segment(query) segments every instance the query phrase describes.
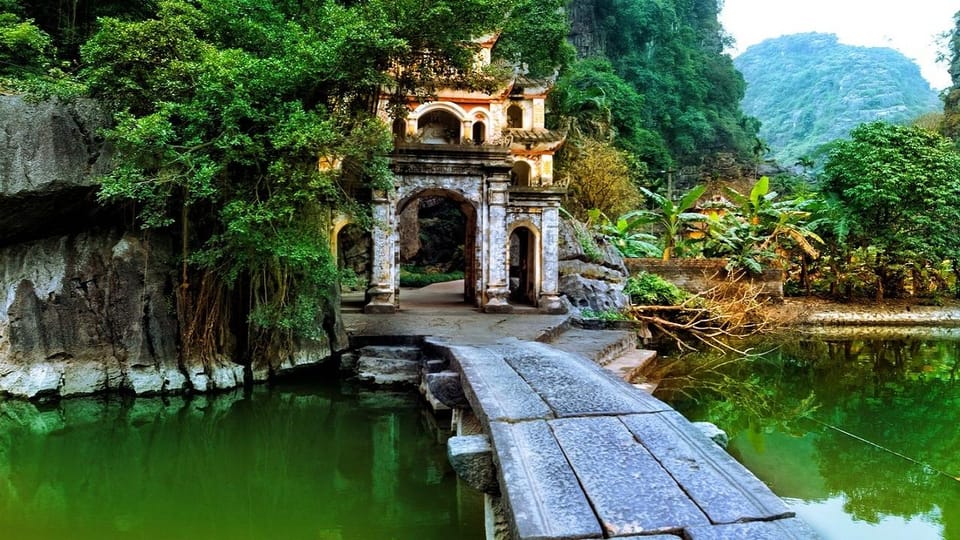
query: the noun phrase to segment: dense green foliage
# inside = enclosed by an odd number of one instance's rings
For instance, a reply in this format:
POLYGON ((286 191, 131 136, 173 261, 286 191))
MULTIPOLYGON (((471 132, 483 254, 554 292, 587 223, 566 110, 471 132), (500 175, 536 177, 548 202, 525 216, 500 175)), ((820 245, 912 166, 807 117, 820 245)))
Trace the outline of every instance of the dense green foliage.
POLYGON ((400 271, 400 286, 416 288, 423 287, 431 284, 440 283, 464 279, 464 271, 437 272, 432 268, 428 268, 409 265, 402 265, 400 271))
POLYGON ((645 306, 656 305, 670 306, 679 304, 689 298, 690 294, 680 289, 674 284, 655 274, 641 271, 639 274, 629 277, 624 291, 630 298, 633 304, 645 306))
POLYGON ((21 74, 41 71, 50 60, 53 50, 50 36, 37 27, 32 20, 25 20, 10 11, 0 11, 0 74, 21 74))
POLYGON ((922 77, 916 64, 895 50, 887 48, 869 48, 840 44, 833 34, 806 33, 770 39, 751 47, 733 61, 748 83, 742 105, 744 111, 762 121, 760 136, 769 146, 772 154, 781 164, 791 166, 803 157, 816 157, 821 146, 833 140, 846 137, 851 130, 861 123, 882 120, 894 123, 907 122, 941 107, 937 95, 922 77))
POLYGON ((945 135, 960 143, 960 10, 954 16, 955 25, 953 29, 948 35, 948 51, 945 59, 948 63, 948 69, 951 76, 952 86, 945 91, 944 98, 944 109, 943 130, 945 135))
POLYGON ((607 122, 614 132, 616 144, 632 153, 652 170, 666 169, 678 165, 699 165, 704 155, 721 152, 748 157, 757 126, 755 122, 741 113, 739 103, 744 91, 744 83, 728 55, 723 54, 724 35, 717 18, 718 4, 715 0, 596 0, 593 4, 594 18, 598 23, 597 33, 602 36, 606 59, 587 59, 573 66, 558 82, 555 101, 558 113, 581 118, 580 123, 594 125, 598 119, 607 122))
POLYGON ((338 276, 324 236, 332 208, 347 209, 363 221, 366 210, 356 197, 377 188, 390 188, 391 178, 386 157, 392 147, 388 128, 370 115, 382 88, 394 88, 398 106, 407 94, 429 95, 442 83, 485 89, 497 84, 502 67, 476 72, 474 38, 501 31, 494 57, 523 65, 531 76, 549 75, 570 58, 562 0, 368 0, 356 1, 162 0, 155 2, 61 2, 55 5, 27 0, 0 0, 0 77, 8 75, 13 87, 33 77, 48 79, 52 65, 75 73, 93 96, 116 112, 115 125, 108 135, 116 148, 116 169, 103 179, 102 200, 133 203, 144 228, 163 230, 179 238, 182 266, 177 298, 184 354, 212 357, 224 354, 222 332, 249 324, 249 345, 270 354, 283 354, 296 339, 321 334, 338 276))
POLYGON ((849 250, 871 248, 874 259, 874 271, 877 276, 878 294, 901 294, 904 264, 922 268, 929 265, 938 266, 945 260, 960 261, 960 240, 955 231, 960 218, 960 155, 950 141, 939 135, 921 128, 910 128, 878 122, 863 125, 852 131, 852 139, 838 142, 831 153, 824 172, 823 191, 839 203, 829 221, 840 229, 835 240, 849 250))

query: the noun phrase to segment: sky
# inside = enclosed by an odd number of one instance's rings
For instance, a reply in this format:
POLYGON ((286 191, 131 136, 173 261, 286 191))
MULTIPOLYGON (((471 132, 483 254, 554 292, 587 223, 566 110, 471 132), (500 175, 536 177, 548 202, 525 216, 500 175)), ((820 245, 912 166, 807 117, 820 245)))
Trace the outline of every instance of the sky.
POLYGON ((922 74, 936 91, 951 85, 946 63, 936 63, 938 35, 953 28, 954 22, 953 15, 960 10, 960 1, 956 0, 724 0, 720 18, 725 29, 736 41, 736 48, 728 52, 735 56, 750 46, 766 39, 795 33, 816 32, 837 34, 840 42, 849 45, 888 47, 896 49, 919 64, 922 74))

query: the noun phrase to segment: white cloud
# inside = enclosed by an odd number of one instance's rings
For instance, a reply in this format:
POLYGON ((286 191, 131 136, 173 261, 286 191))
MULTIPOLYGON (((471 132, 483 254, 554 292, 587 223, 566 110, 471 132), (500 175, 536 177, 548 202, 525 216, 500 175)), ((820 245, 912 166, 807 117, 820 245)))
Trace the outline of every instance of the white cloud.
POLYGON ((752 45, 772 37, 803 32, 835 33, 842 43, 864 46, 884 46, 896 49, 919 64, 922 73, 936 90, 951 85, 946 65, 936 63, 937 49, 937 36, 953 27, 953 16, 960 8, 956 0, 725 0, 720 19, 724 27, 736 40, 736 48, 731 54, 737 54, 752 45))

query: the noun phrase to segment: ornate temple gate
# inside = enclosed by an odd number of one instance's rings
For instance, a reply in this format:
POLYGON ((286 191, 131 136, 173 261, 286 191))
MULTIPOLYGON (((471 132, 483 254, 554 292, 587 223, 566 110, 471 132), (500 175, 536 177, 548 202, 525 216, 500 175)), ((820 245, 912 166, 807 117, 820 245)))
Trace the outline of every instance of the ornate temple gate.
POLYGON ((563 312, 563 307, 557 295, 557 269, 556 242, 558 226, 559 193, 538 193, 533 202, 527 194, 515 197, 525 201, 521 207, 510 203, 512 159, 509 146, 399 143, 393 156, 392 167, 396 177, 393 191, 376 191, 373 196, 373 248, 371 286, 368 292, 369 302, 363 310, 368 313, 394 313, 399 307, 399 264, 400 258, 399 215, 412 200, 426 196, 443 196, 460 203, 467 220, 467 233, 464 244, 465 269, 464 298, 486 312, 500 313, 513 311, 507 299, 510 294, 509 273, 510 232, 517 222, 534 232, 538 254, 535 305, 545 312, 563 312))

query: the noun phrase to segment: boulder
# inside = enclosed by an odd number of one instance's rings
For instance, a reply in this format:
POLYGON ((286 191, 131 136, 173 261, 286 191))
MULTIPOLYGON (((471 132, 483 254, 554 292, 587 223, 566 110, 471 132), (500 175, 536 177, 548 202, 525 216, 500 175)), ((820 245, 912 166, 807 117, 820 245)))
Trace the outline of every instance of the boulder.
POLYGON ((583 309, 594 311, 620 311, 629 304, 629 298, 623 292, 629 275, 623 258, 613 245, 606 242, 601 238, 585 237, 588 233, 580 226, 563 219, 560 224, 558 249, 559 269, 559 290, 565 299, 570 313, 578 316, 583 309), (596 249, 583 249, 586 242, 592 242, 596 249))
POLYGON ((97 177, 109 170, 111 150, 99 132, 109 124, 109 117, 92 100, 78 100, 71 102, 50 101, 31 103, 18 96, 0 96, 0 246, 18 240, 33 239, 78 230, 77 225, 91 223, 104 209, 96 200, 97 177))

